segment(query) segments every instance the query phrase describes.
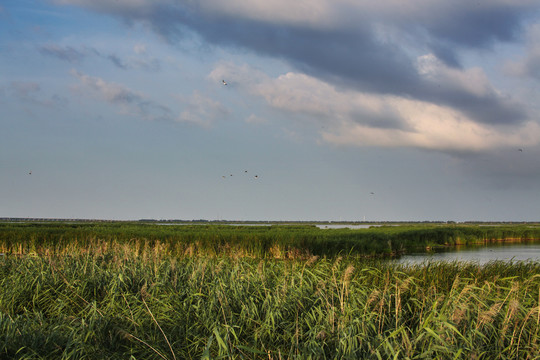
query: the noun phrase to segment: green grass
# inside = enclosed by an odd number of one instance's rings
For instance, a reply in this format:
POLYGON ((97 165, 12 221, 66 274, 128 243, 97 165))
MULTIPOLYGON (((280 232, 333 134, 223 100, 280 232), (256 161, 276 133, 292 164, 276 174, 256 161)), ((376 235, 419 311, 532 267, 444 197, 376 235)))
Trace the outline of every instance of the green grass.
POLYGON ((482 266, 464 263, 438 263, 410 266, 354 258, 313 258, 305 260, 278 260, 220 257, 189 257, 177 259, 159 255, 140 257, 133 252, 116 250, 68 257, 4 256, 0 261, 0 358, 31 359, 198 359, 202 358, 263 359, 386 359, 390 358, 495 359, 536 359, 540 353, 539 331, 540 263, 493 263, 482 266))

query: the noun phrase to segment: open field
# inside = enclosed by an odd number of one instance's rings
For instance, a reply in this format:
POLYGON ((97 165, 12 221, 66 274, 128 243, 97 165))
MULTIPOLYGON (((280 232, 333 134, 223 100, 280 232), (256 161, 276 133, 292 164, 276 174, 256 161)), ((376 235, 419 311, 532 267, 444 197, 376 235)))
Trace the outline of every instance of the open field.
POLYGON ((482 241, 535 238, 539 228, 457 228, 451 237, 447 227, 368 229, 364 231, 321 230, 311 227, 260 227, 254 228, 220 227, 152 226, 129 224, 88 225, 66 224, 1 224, 0 241, 4 255, 0 257, 0 358, 31 359, 218 359, 407 359, 540 359, 540 262, 493 262, 483 266, 464 263, 436 263, 406 266, 374 258, 377 247, 350 247, 340 256, 337 247, 358 240, 354 232, 364 234, 368 240, 383 239, 385 252, 393 251, 388 242, 397 243, 401 233, 406 241, 417 241, 423 247, 439 243, 424 239, 431 233, 450 240, 471 241, 473 235, 482 241))

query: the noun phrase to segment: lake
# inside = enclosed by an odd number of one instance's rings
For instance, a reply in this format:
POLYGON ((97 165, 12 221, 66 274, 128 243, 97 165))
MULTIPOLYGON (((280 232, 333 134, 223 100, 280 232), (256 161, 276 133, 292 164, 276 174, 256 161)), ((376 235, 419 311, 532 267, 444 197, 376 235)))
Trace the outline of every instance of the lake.
POLYGON ((484 264, 493 261, 540 261, 540 242, 528 242, 526 243, 503 243, 486 245, 472 246, 464 246, 449 248, 434 249, 428 253, 413 253, 404 255, 396 261, 403 263, 417 264, 428 261, 463 261, 484 264))

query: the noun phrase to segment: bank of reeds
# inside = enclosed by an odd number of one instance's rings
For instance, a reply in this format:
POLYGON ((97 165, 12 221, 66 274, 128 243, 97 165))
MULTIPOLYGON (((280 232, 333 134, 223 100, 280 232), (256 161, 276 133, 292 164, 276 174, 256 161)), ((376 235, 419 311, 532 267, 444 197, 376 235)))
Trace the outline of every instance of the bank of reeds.
POLYGON ((523 241, 540 238, 540 226, 522 225, 489 226, 461 225, 409 225, 374 227, 367 229, 320 229, 314 226, 305 225, 243 226, 219 225, 163 225, 117 222, 119 223, 0 223, 0 253, 21 254, 69 254, 75 249, 126 246, 141 250, 158 247, 168 255, 179 257, 190 255, 205 256, 220 256, 224 254, 262 258, 291 258, 315 256, 331 256, 351 254, 360 254, 368 256, 386 256, 406 251, 413 251, 440 246, 446 246, 503 241, 523 241))
POLYGON ((283 260, 223 257, 172 257, 156 248, 138 254, 127 244, 123 247, 76 251, 70 256, 20 256, 6 255, 0 257, 0 358, 22 359, 379 359, 536 359, 540 353, 540 264, 536 262, 515 263, 493 262, 483 266, 466 263, 431 263, 420 265, 403 265, 354 257, 314 257, 298 260, 283 260))

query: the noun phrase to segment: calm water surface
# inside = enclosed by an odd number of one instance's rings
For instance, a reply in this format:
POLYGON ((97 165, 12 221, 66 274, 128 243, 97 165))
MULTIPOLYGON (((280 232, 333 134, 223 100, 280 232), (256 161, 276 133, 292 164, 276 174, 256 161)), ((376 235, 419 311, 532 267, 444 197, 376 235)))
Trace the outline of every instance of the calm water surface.
POLYGON ((371 227, 379 227, 382 225, 366 224, 359 224, 361 225, 353 224, 326 224, 322 225, 320 224, 315 225, 320 229, 346 229, 344 228, 353 229, 367 229, 371 227))
POLYGON ((397 262, 415 264, 430 261, 463 261, 472 262, 480 264, 484 264, 493 261, 540 261, 540 242, 529 242, 531 243, 509 244, 499 244, 483 246, 465 247, 461 247, 435 250, 429 253, 415 253, 404 255, 397 262))

